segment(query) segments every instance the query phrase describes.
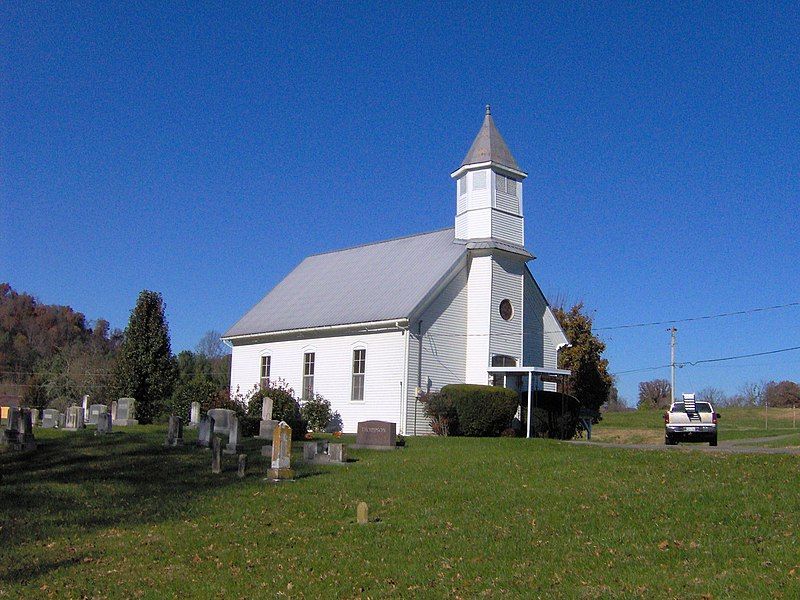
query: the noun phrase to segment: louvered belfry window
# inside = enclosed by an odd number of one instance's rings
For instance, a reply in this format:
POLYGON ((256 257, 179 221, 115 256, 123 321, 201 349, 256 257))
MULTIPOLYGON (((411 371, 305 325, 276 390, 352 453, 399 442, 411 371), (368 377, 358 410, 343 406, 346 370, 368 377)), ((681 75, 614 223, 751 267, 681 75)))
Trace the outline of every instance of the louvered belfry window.
POLYGON ((486 171, 478 171, 472 174, 473 190, 481 190, 486 189, 486 171))
POLYGON ((495 179, 495 186, 496 190, 501 192, 505 192, 505 182, 506 178, 500 174, 496 174, 495 179))
POLYGON ((458 180, 459 184, 459 195, 463 195, 467 193, 467 175, 465 174, 458 180))
POLYGON ((304 353, 303 377, 302 399, 307 400, 313 397, 314 389, 315 352, 304 353))
POLYGON ((514 179, 506 178, 506 193, 512 196, 516 197, 517 193, 517 183, 514 179))
POLYGON ((363 401, 364 399, 365 362, 366 356, 366 349, 356 349, 353 353, 352 384, 352 390, 351 401, 363 401))

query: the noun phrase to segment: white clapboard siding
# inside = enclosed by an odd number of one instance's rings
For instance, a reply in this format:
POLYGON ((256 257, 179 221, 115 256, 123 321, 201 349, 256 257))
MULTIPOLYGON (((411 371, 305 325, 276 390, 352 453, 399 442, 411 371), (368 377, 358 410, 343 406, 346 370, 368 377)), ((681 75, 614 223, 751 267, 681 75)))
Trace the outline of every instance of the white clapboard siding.
POLYGON ((490 334, 489 356, 504 355, 513 357, 516 361, 517 365, 521 365, 522 357, 522 345, 521 341, 523 321, 523 282, 524 262, 497 252, 492 263, 492 286, 490 310, 490 334), (513 307, 512 318, 508 321, 504 320, 500 314, 499 308, 500 304, 504 299, 508 299, 513 307))
POLYGON ((517 196, 502 192, 498 190, 495 192, 496 202, 496 208, 508 212, 515 214, 520 214, 520 204, 517 196))
POLYGON ((543 326, 544 316, 547 306, 547 302, 527 268, 526 267, 524 278, 524 320, 523 360, 525 366, 544 366, 544 330, 543 326))
POLYGON ((492 223, 491 218, 492 208, 486 208, 469 210, 456 216, 456 228, 455 237, 458 239, 478 239, 491 237, 491 233, 492 223))
POLYGON ((424 391, 438 391, 445 385, 464 382, 466 366, 466 348, 465 325, 467 321, 467 270, 466 265, 425 310, 419 319, 410 324, 409 367, 406 421, 406 432, 411 435, 431 434, 431 429, 415 394, 417 386, 424 391))
POLYGON ((492 210, 491 236, 497 239, 520 245, 524 245, 524 219, 520 216, 507 213, 496 210, 492 210))
POLYGON ((490 190, 486 189, 481 190, 474 190, 469 193, 467 208, 471 210, 491 207, 491 195, 490 190))
MULTIPOLYGON (((548 303, 530 271, 526 268, 524 280, 525 308, 526 321, 525 328, 524 353, 526 365, 539 366, 553 369, 558 368, 558 347, 568 343, 548 303)), ((544 390, 555 391, 557 386, 553 383, 544 383, 544 390)))
POLYGON ((307 352, 315 352, 314 390, 331 402, 332 410, 340 412, 343 422, 343 432, 355 432, 359 421, 376 419, 400 423, 404 390, 405 333, 400 330, 386 332, 320 337, 233 346, 231 380, 231 393, 251 391, 259 382, 260 357, 266 354, 271 356, 270 379, 275 380, 282 379, 300 398, 302 387, 303 356, 307 352), (351 402, 353 350, 357 348, 366 349, 364 402, 351 402))
POLYGON ((493 260, 490 254, 476 254, 471 257, 468 268, 467 293, 468 302, 467 311, 467 319, 466 368, 465 383, 484 385, 488 383, 489 350, 490 318, 492 291, 492 268, 493 260))

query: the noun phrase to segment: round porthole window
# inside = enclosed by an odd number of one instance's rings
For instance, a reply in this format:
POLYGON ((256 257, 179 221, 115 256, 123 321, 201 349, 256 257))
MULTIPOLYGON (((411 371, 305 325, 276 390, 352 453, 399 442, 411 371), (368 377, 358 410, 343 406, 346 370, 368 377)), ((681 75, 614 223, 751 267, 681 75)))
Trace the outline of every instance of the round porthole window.
POLYGON ((511 319, 513 316, 514 311, 511 303, 507 298, 501 301, 499 307, 499 311, 502 318, 507 321, 511 319))

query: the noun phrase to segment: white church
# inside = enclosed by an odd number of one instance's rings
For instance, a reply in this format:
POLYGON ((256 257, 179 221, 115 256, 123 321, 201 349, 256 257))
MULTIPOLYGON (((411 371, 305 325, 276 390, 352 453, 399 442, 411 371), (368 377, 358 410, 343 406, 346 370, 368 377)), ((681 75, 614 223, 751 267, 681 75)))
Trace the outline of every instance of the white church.
POLYGON ((341 414, 344 432, 354 432, 359 421, 378 419, 397 423, 399 434, 420 435, 432 432, 417 395, 454 383, 496 384, 527 391, 529 408, 532 389, 554 389, 552 379, 570 373, 557 368, 557 351, 568 342, 527 264, 535 257, 524 246, 523 181, 528 175, 520 168, 497 129, 487 106, 484 122, 460 167, 451 174, 456 189, 455 227, 308 256, 222 336, 232 348, 231 393, 245 392, 270 381, 283 380, 303 398, 319 393, 341 414))

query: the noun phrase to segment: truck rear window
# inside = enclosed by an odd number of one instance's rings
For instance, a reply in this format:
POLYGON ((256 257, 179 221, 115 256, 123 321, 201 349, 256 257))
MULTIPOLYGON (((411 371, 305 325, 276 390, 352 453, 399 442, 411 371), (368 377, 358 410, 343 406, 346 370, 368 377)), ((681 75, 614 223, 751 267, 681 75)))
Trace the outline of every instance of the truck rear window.
MULTIPOLYGON (((711 405, 706 402, 696 402, 696 408, 699 413, 712 413, 711 405)), ((685 412, 685 407, 684 403, 680 402, 674 404, 670 410, 670 412, 685 412)))

